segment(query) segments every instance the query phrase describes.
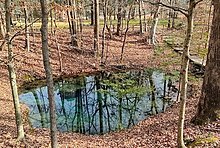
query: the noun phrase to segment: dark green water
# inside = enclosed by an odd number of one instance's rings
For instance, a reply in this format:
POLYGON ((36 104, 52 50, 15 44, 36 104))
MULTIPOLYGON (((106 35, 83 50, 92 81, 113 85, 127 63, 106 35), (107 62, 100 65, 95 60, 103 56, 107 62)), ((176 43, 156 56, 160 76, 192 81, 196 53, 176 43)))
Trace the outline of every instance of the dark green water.
MULTIPOLYGON (((140 121, 146 119, 148 116, 162 112, 173 102, 163 98, 171 98, 175 99, 177 93, 174 92, 175 88, 171 84, 171 80, 169 77, 158 71, 147 70, 143 71, 132 71, 124 73, 100 73, 99 75, 83 76, 77 78, 65 80, 55 83, 55 92, 54 90, 56 104, 57 126, 59 131, 65 131, 78 132, 88 134, 100 134, 131 127, 140 121)), ((29 119, 33 127, 49 127, 49 105, 48 100, 47 89, 46 85, 38 88, 30 90, 27 90, 20 95, 20 102, 25 103, 30 109, 29 119)))

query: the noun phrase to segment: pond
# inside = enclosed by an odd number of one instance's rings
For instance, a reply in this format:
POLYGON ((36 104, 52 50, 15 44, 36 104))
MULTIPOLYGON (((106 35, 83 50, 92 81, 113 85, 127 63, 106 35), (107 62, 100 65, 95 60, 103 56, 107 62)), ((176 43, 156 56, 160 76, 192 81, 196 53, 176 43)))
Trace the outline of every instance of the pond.
MULTIPOLYGON (((170 77, 159 71, 149 70, 142 70, 140 71, 133 71, 117 73, 107 73, 103 72, 97 75, 81 76, 76 78, 66 79, 55 83, 55 99, 56 105, 57 125, 58 131, 69 132, 78 132, 86 134, 101 134, 130 127, 145 119, 149 116, 165 111, 165 109, 171 105, 177 94, 177 90, 174 84, 174 80, 170 77)), ((19 97, 21 103, 25 103, 29 108, 29 119, 32 126, 39 128, 49 128, 49 105, 47 91, 47 86, 42 86, 34 89, 24 91, 19 97)))

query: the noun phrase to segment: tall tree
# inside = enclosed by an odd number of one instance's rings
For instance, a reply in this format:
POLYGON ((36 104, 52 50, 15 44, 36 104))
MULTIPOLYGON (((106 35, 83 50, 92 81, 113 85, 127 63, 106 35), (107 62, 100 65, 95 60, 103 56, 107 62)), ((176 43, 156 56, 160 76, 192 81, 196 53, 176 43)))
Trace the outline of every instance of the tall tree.
POLYGON ((184 42, 183 49, 182 60, 180 74, 181 72, 180 78, 181 82, 180 83, 180 108, 178 126, 178 137, 177 139, 178 147, 183 148, 185 148, 186 147, 184 143, 183 134, 184 125, 185 115, 185 110, 187 95, 188 77, 189 58, 190 44, 192 39, 193 27, 193 16, 196 5, 202 1, 203 0, 190 0, 188 3, 188 9, 185 9, 180 7, 168 5, 165 4, 160 2, 156 3, 152 3, 154 4, 161 5, 174 10, 175 11, 181 12, 187 19, 187 27, 186 34, 184 42))
POLYGON ((130 6, 128 13, 128 16, 126 26, 126 30, 125 30, 123 42, 121 51, 120 62, 124 61, 123 60, 123 56, 126 42, 127 38, 127 35, 129 28, 131 17, 131 13, 133 6, 133 5, 135 1, 131 1, 130 6))
POLYGON ((71 38, 71 42, 72 46, 74 46, 78 47, 77 31, 77 27, 76 14, 77 9, 76 8, 76 1, 74 0, 67 0, 67 2, 71 9, 68 9, 67 11, 68 21, 70 32, 71 38))
POLYGON ((159 3, 160 3, 160 0, 158 0, 158 4, 157 2, 155 10, 153 17, 153 19, 150 31, 150 43, 154 45, 156 45, 156 30, 158 22, 160 9, 161 7, 159 3))
POLYGON ((139 3, 139 9, 138 7, 139 13, 139 21, 140 29, 140 33, 141 35, 143 33, 143 29, 142 25, 143 27, 142 20, 142 0, 139 0, 138 5, 139 3))
POLYGON ((24 131, 23 126, 21 113, 20 108, 18 93, 17 88, 16 75, 14 65, 14 58, 12 48, 11 38, 10 34, 11 30, 11 24, 10 20, 11 16, 11 0, 5 0, 5 10, 6 30, 6 40, 8 51, 8 67, 9 77, 12 93, 13 101, 15 110, 15 114, 17 130, 17 139, 20 140, 24 139, 24 131))
POLYGON ((91 9, 90 7, 91 11, 90 9, 91 13, 91 24, 89 25, 93 26, 94 24, 94 4, 93 0, 91 2, 91 7, 90 5, 91 9))
POLYGON ((122 22, 122 4, 123 0, 118 0, 118 7, 117 20, 117 26, 116 35, 120 36, 118 35, 120 35, 120 31, 122 22))
POLYGON ((24 2, 24 10, 25 24, 25 49, 26 47, 27 51, 30 51, 30 40, 29 33, 28 20, 28 16, 29 16, 27 8, 27 4, 28 3, 24 2))
POLYGON ((94 0, 94 9, 95 7, 94 16, 95 21, 94 24, 95 22, 94 29, 94 44, 95 56, 98 57, 99 55, 99 0, 94 0))
MULTIPOLYGON (((5 37, 5 30, 4 21, 3 14, 4 16, 3 11, 0 7, 0 39, 4 39, 5 37)), ((0 45, 0 51, 4 49, 5 45, 5 40, 3 40, 3 41, 0 45)))
POLYGON ((0 45, 0 51, 4 49, 5 43, 5 33, 4 20, 2 15, 3 13, 0 8, 0 39, 2 39, 3 40, 1 44, 0 45))
POLYGON ((57 146, 57 133, 56 120, 55 107, 54 88, 52 73, 52 69, 50 63, 49 55, 48 42, 48 16, 47 1, 45 0, 40 0, 41 5, 42 19, 41 33, 42 45, 42 50, 44 67, 46 74, 46 79, 48 90, 48 94, 50 110, 50 122, 51 140, 51 146, 52 148, 56 148, 57 146))
POLYGON ((185 147, 183 136, 184 123, 185 117, 185 109, 187 96, 188 78, 188 74, 189 60, 188 56, 189 56, 190 45, 192 37, 193 27, 193 14, 195 6, 195 2, 194 0, 190 0, 189 5, 188 12, 189 13, 185 15, 187 19, 187 26, 186 35, 184 43, 182 59, 181 72, 180 70, 181 75, 180 77, 181 81, 180 88, 181 88, 180 93, 180 109, 178 127, 178 138, 177 143, 178 141, 178 147, 182 147, 181 148, 185 147))
POLYGON ((220 118, 220 67, 219 69, 220 63, 220 12, 220 1, 218 0, 213 0, 214 9, 212 25, 210 38, 209 42, 209 46, 207 60, 205 72, 205 76, 203 81, 202 92, 198 105, 198 109, 196 115, 193 120, 195 123, 199 124, 203 124, 208 122, 209 121, 213 121, 219 118, 220 118))
POLYGON ((105 30, 107 27, 107 15, 108 9, 107 8, 108 0, 102 0, 103 6, 103 12, 104 22, 102 32, 102 44, 101 59, 101 64, 104 64, 104 59, 105 45, 105 30))

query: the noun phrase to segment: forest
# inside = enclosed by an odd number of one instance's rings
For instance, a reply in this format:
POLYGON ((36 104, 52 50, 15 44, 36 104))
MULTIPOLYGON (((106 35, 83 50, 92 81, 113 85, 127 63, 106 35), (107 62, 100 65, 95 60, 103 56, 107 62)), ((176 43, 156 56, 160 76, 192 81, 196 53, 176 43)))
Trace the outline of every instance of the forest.
POLYGON ((65 147, 94 148, 98 147, 107 148, 128 147, 155 148, 159 147, 172 148, 200 147, 209 148, 220 147, 220 0, 214 0, 25 0, 0 0, 0 135, 0 147, 65 147))

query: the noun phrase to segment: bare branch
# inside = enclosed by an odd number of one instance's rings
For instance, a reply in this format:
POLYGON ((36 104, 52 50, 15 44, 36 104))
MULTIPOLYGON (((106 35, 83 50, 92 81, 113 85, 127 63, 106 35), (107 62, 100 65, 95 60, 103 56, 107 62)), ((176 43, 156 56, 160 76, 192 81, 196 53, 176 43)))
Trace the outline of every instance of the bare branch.
POLYGON ((147 0, 142 1, 145 2, 152 4, 150 5, 160 5, 164 7, 166 7, 175 11, 177 11, 181 13, 187 17, 188 16, 188 12, 187 14, 188 10, 183 8, 178 7, 165 4, 161 2, 154 2, 147 0))
POLYGON ((195 6, 204 0, 199 0, 195 2, 194 5, 195 6))
POLYGON ((25 27, 21 29, 12 36, 9 41, 12 42, 12 41, 16 36, 20 35, 20 33, 28 27, 31 26, 31 25, 41 19, 39 18, 36 19, 25 27))

